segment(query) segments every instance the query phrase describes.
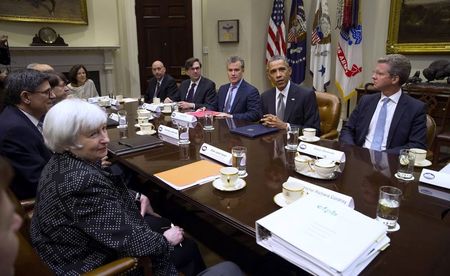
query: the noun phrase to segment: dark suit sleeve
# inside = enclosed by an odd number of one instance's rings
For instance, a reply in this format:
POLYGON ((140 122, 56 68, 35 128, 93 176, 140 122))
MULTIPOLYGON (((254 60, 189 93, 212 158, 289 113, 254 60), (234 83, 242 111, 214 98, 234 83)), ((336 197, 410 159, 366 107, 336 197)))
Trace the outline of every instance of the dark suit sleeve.
POLYGON ((217 96, 216 87, 214 82, 210 81, 207 86, 206 89, 205 94, 205 102, 202 104, 196 104, 196 108, 206 107, 206 108, 210 110, 214 110, 214 108, 216 105, 217 100, 217 96))
POLYGON ((51 153, 42 142, 42 144, 40 148, 37 141, 30 142, 30 139, 37 140, 42 138, 34 136, 30 137, 30 131, 25 124, 10 129, 3 139, 1 146, 1 151, 9 160, 16 172, 16 177, 18 181, 14 181, 11 188, 20 199, 35 197, 38 183, 41 173, 49 158, 51 153))
MULTIPOLYGON (((179 98, 179 94, 177 85, 175 79, 171 78, 169 80, 168 78, 167 89, 167 97, 171 99, 173 102, 178 96, 179 98)), ((161 99, 161 101, 164 101, 164 99, 161 99)))
POLYGON ((320 119, 317 102, 316 96, 314 91, 310 90, 307 94, 307 98, 304 102, 304 108, 303 106, 304 114, 304 121, 303 126, 300 127, 302 128, 308 128, 306 127, 315 128, 317 131, 317 136, 320 136, 320 119))
POLYGON ((239 113, 233 114, 233 118, 236 119, 250 121, 257 121, 262 118, 261 102, 261 98, 259 93, 257 89, 253 87, 249 90, 247 98, 246 105, 247 111, 243 113, 239 113))
MULTIPOLYGON (((415 108, 411 108, 407 111, 413 116, 410 126, 409 135, 406 139, 407 139, 407 143, 403 145, 391 148, 386 150, 387 152, 392 153, 396 153, 398 154, 401 149, 417 148, 426 149, 426 137, 427 133, 426 122, 426 106, 423 102, 415 108)), ((407 125, 402 127, 408 127, 407 125)))
POLYGON ((347 122, 343 125, 340 133, 339 140, 342 143, 346 144, 355 145, 356 143, 356 129, 357 123, 361 116, 360 115, 361 112, 364 112, 364 107, 363 109, 365 98, 363 96, 351 114, 347 122))

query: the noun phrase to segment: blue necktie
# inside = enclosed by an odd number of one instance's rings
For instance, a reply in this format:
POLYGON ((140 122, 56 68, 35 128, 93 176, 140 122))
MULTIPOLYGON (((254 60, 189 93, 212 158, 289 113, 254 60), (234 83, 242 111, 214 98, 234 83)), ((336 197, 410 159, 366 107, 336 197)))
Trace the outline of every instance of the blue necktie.
POLYGON ((376 125, 373 139, 372 144, 372 149, 379 151, 381 151, 381 147, 383 140, 385 128, 387 113, 387 103, 389 102, 389 98, 385 98, 382 100, 383 104, 380 110, 377 121, 376 125))
POLYGON ((231 86, 231 87, 228 93, 225 105, 223 111, 224 112, 229 113, 231 110, 231 104, 233 93, 233 92, 236 88, 236 86, 231 86))
POLYGON ((196 84, 197 83, 192 83, 187 95, 186 100, 186 102, 193 102, 194 91, 196 84))

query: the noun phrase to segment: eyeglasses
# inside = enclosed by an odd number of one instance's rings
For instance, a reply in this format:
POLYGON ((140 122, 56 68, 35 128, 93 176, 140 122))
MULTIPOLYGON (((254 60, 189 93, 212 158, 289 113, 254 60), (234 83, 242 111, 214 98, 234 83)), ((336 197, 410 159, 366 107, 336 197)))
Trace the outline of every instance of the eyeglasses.
POLYGON ((35 91, 34 93, 44 94, 48 94, 46 95, 50 98, 52 94, 52 88, 48 88, 47 90, 43 91, 35 91))

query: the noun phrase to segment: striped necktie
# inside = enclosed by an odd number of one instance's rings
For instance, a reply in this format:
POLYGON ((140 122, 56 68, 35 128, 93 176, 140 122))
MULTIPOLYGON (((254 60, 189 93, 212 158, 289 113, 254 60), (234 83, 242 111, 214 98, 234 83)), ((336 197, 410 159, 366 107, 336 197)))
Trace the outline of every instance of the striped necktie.
POLYGON ((276 115, 279 119, 284 121, 285 106, 284 99, 284 95, 281 93, 279 93, 278 97, 278 101, 277 106, 276 115))
POLYGON ((224 112, 225 112, 229 113, 231 110, 231 103, 234 90, 235 92, 236 86, 231 86, 231 87, 228 93, 225 105, 223 111, 224 112))
POLYGON ((191 102, 193 101, 194 91, 196 84, 197 83, 192 83, 190 88, 186 97, 186 102, 191 102))

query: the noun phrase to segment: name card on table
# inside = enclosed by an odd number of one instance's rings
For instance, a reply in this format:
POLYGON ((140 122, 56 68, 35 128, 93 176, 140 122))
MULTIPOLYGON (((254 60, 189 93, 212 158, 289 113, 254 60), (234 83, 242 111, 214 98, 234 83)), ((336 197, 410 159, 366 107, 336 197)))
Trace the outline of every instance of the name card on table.
POLYGON ((182 121, 192 123, 197 121, 197 118, 195 116, 187 114, 188 113, 173 112, 171 116, 172 120, 182 121))
POLYGON ((144 103, 141 107, 152 112, 157 113, 161 112, 161 106, 159 104, 155 104, 151 103, 153 104, 144 103))
POLYGON ((290 177, 289 177, 286 182, 293 182, 301 184, 304 188, 304 192, 310 193, 330 199, 343 204, 353 209, 355 207, 353 198, 347 195, 336 192, 332 190, 327 189, 310 183, 296 178, 290 177))
POLYGON ((164 135, 178 140, 179 138, 178 129, 171 128, 163 125, 160 125, 158 128, 158 133, 164 135))
POLYGON ((206 143, 203 143, 201 147, 199 152, 204 155, 221 163, 231 166, 232 162, 232 157, 231 153, 228 152, 213 146, 206 143))
POLYGON ((119 118, 118 114, 114 113, 111 113, 109 116, 109 118, 117 122, 119 122, 119 118))
POLYGON ((307 154, 315 156, 321 158, 332 159, 330 160, 336 161, 342 163, 346 160, 344 152, 335 150, 328 148, 312 144, 303 142, 299 142, 301 143, 298 146, 297 151, 307 154))
POLYGON ((422 182, 440 187, 448 189, 450 189, 450 182, 448 181, 450 177, 450 174, 445 173, 427 169, 423 169, 421 173, 419 181, 422 182))
POLYGON ((116 106, 120 105, 120 102, 116 99, 111 99, 110 102, 110 104, 116 106))

